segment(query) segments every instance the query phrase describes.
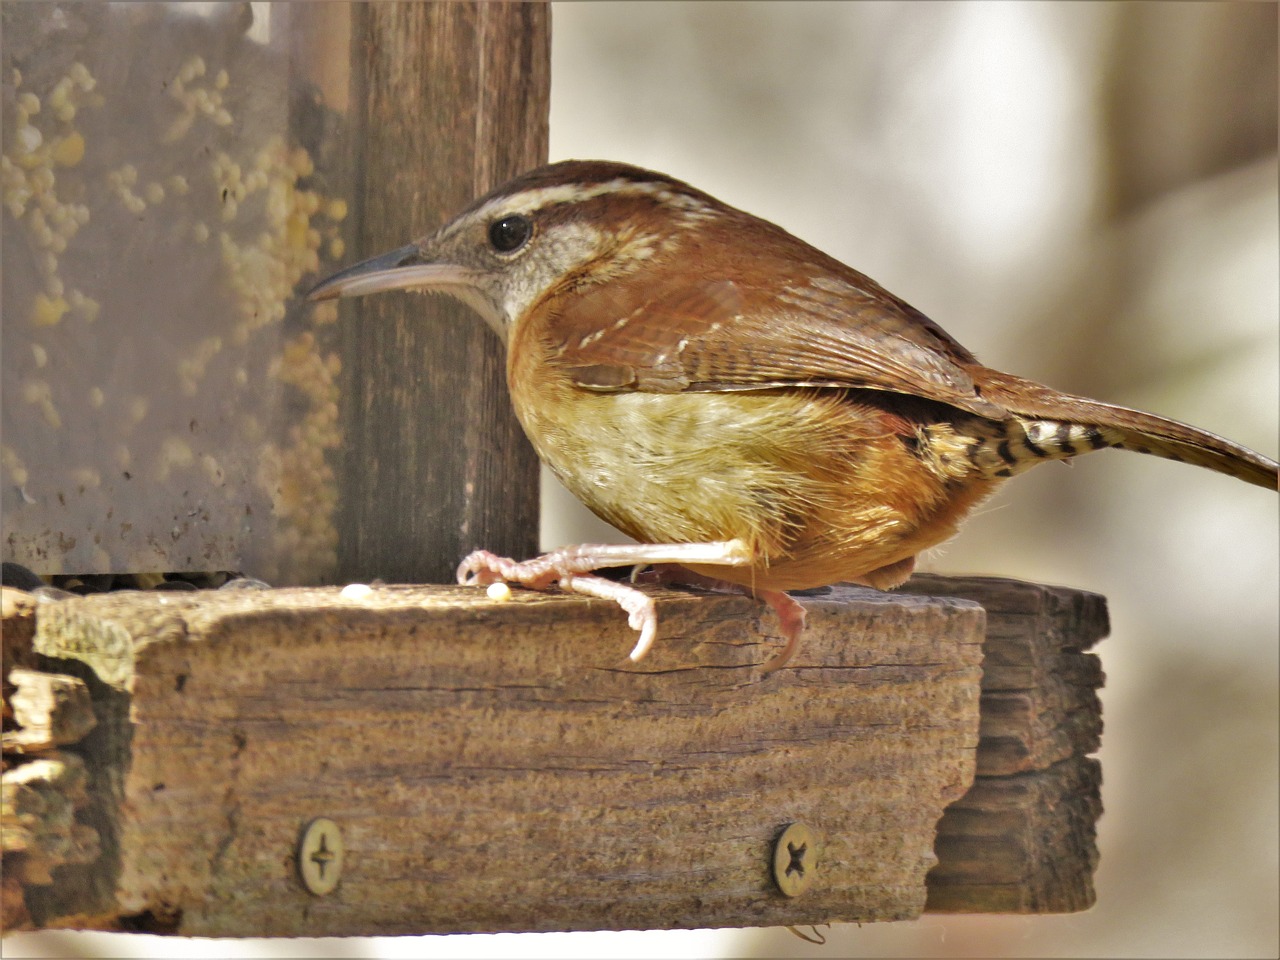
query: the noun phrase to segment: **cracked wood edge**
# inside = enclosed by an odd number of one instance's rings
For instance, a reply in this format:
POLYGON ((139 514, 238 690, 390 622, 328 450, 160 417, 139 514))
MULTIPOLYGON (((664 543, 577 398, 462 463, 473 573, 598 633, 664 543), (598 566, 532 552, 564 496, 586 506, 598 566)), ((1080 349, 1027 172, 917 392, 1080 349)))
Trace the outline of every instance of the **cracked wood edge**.
POLYGON ((997 578, 917 575, 903 589, 914 594, 965 598, 980 603, 987 612, 978 775, 966 796, 951 804, 939 825, 938 864, 929 874, 928 912, 1064 913, 1086 909, 1096 900, 1093 878, 1099 860, 1095 827, 1102 811, 1100 764, 1089 756, 1099 748, 1102 726, 1101 703, 1096 692, 1105 682, 1099 658, 1087 651, 1110 632, 1105 598, 1090 592, 997 578))
POLYGON ((78 754, 57 748, 81 741, 97 722, 87 686, 77 678, 33 669, 36 659, 32 648, 37 602, 29 593, 0 587, 3 629, 3 772, 0 776, 0 853, 3 857, 3 876, 0 882, 0 931, 30 926, 32 922, 26 908, 26 888, 54 884, 53 870, 64 866, 94 864, 101 855, 97 830, 79 820, 90 805, 86 764, 78 754))

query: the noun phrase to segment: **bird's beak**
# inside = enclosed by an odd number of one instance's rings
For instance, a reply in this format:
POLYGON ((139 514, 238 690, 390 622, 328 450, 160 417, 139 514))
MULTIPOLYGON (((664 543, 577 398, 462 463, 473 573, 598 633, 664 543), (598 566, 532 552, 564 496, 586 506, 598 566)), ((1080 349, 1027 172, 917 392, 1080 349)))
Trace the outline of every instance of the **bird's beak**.
POLYGON ((306 299, 313 302, 344 297, 353 297, 392 290, 416 289, 431 292, 449 293, 460 287, 473 287, 475 283, 473 271, 455 264, 426 261, 420 247, 415 243, 398 249, 351 266, 326 279, 309 292, 306 299))

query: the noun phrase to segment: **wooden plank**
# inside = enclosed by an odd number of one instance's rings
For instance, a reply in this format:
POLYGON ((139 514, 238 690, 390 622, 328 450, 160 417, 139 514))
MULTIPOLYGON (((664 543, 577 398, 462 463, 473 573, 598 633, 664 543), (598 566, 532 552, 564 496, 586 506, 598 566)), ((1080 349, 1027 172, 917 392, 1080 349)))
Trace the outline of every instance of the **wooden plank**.
POLYGON ((996 578, 952 578, 918 574, 902 589, 908 593, 969 599, 981 604, 986 611, 978 776, 966 796, 951 805, 938 826, 938 865, 929 874, 928 911, 1049 913, 1084 910, 1094 903, 1093 874, 1097 866, 1096 823, 1101 813, 1101 766, 1090 756, 1100 745, 1102 668, 1097 656, 1086 651, 1110 632, 1105 599, 1094 593, 996 578))
POLYGON ((634 636, 612 603, 518 591, 503 604, 472 588, 377 587, 366 599, 345 598, 335 589, 106 594, 39 605, 35 645, 47 668, 82 677, 92 693, 99 724, 81 745, 95 808, 80 815, 98 831, 104 853, 92 867, 59 866, 52 885, 26 887, 27 906, 37 926, 129 927, 204 936, 397 934, 466 931, 667 928, 904 919, 921 913, 939 816, 968 789, 974 771, 983 612, 972 603, 843 588, 807 601, 810 626, 793 666, 766 677, 759 669, 778 648, 772 616, 747 598, 658 591, 661 632, 654 653, 638 665, 626 660, 634 636), (341 881, 333 894, 316 898, 299 884, 294 854, 300 830, 316 816, 334 820, 346 846, 341 881), (803 821, 817 837, 813 885, 798 898, 783 897, 770 875, 773 843, 783 826, 803 821))
POLYGON ((1086 591, 987 577, 946 577, 924 574, 913 577, 901 590, 918 595, 964 598, 979 603, 989 613, 984 649, 982 751, 979 774, 995 775, 1042 769, 1074 755, 1097 751, 1101 734, 1101 706, 1096 692, 1104 682, 1099 658, 1085 652, 1110 632, 1105 598, 1086 591))
MULTIPOLYGON (((471 312, 444 299, 388 295, 342 305, 344 457, 338 582, 378 578, 398 582, 451 582, 457 561, 478 546, 523 558, 537 551, 538 471, 536 459, 509 406, 501 344, 471 312)), ((542 3, 414 3, 361 4, 353 6, 353 82, 361 192, 356 203, 357 235, 351 253, 363 258, 396 248, 426 234, 496 184, 546 161, 549 100, 549 5, 542 3)))
POLYGON ((1095 758, 1074 756, 1040 771, 1003 776, 979 776, 965 797, 950 805, 939 824, 936 852, 940 861, 928 876, 928 911, 956 913, 1058 913, 1085 910, 1096 901, 1092 878, 1097 865, 1096 824, 1101 812, 1101 766, 1095 758))

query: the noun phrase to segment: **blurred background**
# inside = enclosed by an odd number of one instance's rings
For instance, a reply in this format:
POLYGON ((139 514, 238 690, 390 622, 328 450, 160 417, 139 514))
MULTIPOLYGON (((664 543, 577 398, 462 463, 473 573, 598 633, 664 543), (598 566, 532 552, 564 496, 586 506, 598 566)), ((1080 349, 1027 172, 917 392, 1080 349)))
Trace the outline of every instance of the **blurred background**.
MULTIPOLYGON (((1260 3, 554 3, 551 157, 617 159, 661 170, 774 222, 864 272, 935 319, 989 364, 1066 389, 1192 422, 1275 456, 1280 388, 1280 225, 1277 221, 1277 6, 1260 3)), ((8 938, 4 956, 691 956, 1275 956, 1280 950, 1278 529, 1276 493, 1154 458, 1103 452, 1069 467, 1050 464, 1014 482, 923 566, 944 573, 989 573, 1085 588, 1108 596, 1114 633, 1098 648, 1107 672, 1097 907, 1063 917, 928 917, 912 923, 832 927, 820 948, 779 930, 218 943, 54 932, 8 938)), ((542 544, 617 538, 548 480, 544 480, 542 544)))

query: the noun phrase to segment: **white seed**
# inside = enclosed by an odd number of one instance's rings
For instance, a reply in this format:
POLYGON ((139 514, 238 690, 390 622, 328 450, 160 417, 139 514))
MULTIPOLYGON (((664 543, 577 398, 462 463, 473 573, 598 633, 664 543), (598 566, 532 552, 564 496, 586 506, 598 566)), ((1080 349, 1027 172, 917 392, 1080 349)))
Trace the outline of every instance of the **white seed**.
POLYGON ((25 124, 18 128, 16 133, 18 145, 22 153, 31 153, 38 149, 43 141, 43 137, 39 130, 30 124, 25 124))
POLYGON ((353 583, 345 586, 340 593, 340 598, 351 600, 362 600, 367 598, 375 592, 372 587, 366 584, 353 583))

